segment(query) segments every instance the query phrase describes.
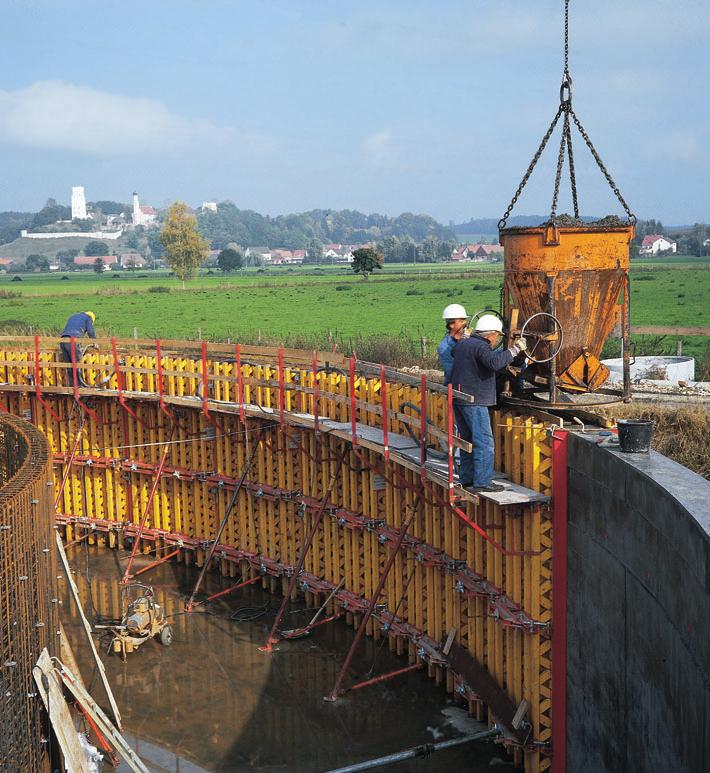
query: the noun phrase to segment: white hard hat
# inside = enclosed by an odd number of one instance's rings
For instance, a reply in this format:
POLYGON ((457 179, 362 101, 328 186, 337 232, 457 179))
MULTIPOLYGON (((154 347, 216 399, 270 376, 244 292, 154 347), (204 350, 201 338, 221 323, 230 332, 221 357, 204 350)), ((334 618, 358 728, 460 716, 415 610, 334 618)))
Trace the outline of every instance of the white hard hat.
POLYGON ((465 308, 460 304, 448 304, 443 311, 442 319, 446 320, 459 319, 463 319, 468 317, 465 308))
POLYGON ((497 332, 502 333, 503 329, 503 325, 500 318, 493 314, 484 314, 476 321, 475 332, 497 332))

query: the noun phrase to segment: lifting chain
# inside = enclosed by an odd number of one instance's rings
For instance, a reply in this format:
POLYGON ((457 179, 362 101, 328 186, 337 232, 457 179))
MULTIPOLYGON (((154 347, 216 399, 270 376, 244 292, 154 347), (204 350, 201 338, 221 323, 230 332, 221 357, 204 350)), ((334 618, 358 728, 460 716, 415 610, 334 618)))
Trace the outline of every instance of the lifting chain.
POLYGON ((572 139, 570 116, 615 195, 622 206, 631 223, 635 223, 636 219, 604 164, 572 107, 572 80, 569 70, 569 0, 564 0, 564 62, 562 82, 560 88, 560 105, 513 197, 498 225, 499 230, 503 230, 511 213, 543 152, 560 118, 564 114, 557 164, 550 218, 550 222, 554 223, 557 218, 557 207, 563 168, 566 154, 569 166, 570 185, 575 219, 579 219, 579 209, 572 139))
POLYGON ((560 106, 537 150, 515 193, 504 215, 498 223, 499 230, 504 229, 508 218, 518 199, 529 179, 551 136, 563 111, 561 106, 560 106))

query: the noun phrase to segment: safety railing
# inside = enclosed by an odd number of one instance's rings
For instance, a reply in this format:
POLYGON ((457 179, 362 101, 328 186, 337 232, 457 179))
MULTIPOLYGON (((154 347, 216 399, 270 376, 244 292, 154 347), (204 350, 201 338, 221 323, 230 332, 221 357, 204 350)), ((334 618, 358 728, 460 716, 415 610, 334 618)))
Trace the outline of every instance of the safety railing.
POLYGON ((324 420, 349 424, 353 445, 357 445, 362 426, 381 430, 377 440, 385 445, 385 456, 389 458, 389 435, 405 436, 418 446, 422 466, 427 458, 427 448, 437 448, 450 457, 449 476, 453 484, 453 455, 456 448, 470 449, 470 445, 454 434, 453 401, 473 402, 473 398, 420 375, 415 376, 390 368, 345 357, 340 353, 188 341, 117 339, 58 339, 0 336, 0 385, 34 393, 43 406, 58 420, 57 411, 48 396, 72 393, 77 402, 94 421, 99 419, 86 400, 99 393, 116 395, 122 407, 136 419, 130 400, 148 396, 157 398, 162 410, 169 414, 169 405, 198 400, 207 419, 213 406, 232 404, 244 415, 245 410, 256 406, 283 424, 296 414, 311 421, 316 431, 324 420), (59 343, 70 343, 72 362, 62 361, 59 343))

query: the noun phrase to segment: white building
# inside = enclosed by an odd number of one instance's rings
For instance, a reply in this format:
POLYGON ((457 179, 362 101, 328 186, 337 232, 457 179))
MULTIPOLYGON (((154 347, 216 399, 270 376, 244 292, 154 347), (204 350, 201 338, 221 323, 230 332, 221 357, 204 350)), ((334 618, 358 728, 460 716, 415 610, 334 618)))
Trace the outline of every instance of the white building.
POLYGON ((140 205, 138 194, 134 191, 133 196, 133 208, 132 221, 134 226, 148 226, 155 223, 156 217, 155 209, 148 205, 140 205))
POLYGON ((217 202, 213 201, 206 201, 202 203, 201 209, 204 213, 204 211, 210 211, 217 212, 218 207, 217 202))
POLYGON ((642 244, 639 250, 639 255, 655 255, 661 252, 667 252, 676 253, 677 246, 676 242, 658 234, 650 235, 644 237, 642 244))
POLYGON ((85 191, 83 186, 74 186, 72 189, 71 205, 72 215, 72 220, 78 219, 79 220, 89 219, 90 216, 87 214, 86 205, 85 191))

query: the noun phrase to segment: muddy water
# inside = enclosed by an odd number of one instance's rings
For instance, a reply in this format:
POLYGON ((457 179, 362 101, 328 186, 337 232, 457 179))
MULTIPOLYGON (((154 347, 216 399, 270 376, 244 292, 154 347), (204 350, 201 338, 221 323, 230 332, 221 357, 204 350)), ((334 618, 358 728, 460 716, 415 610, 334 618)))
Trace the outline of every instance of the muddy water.
MULTIPOLYGON (((151 639, 123 662, 119 656, 106 654, 108 639, 101 640, 103 660, 122 715, 125 735, 152 771, 323 771, 421 744, 452 738, 481 729, 446 693, 420 672, 414 672, 343 696, 334 704, 322 701, 331 689, 354 631, 340 621, 324 625, 305 638, 284 642, 270 655, 257 651, 264 642, 280 599, 255 586, 246 587, 197 612, 184 614, 184 602, 196 580, 196 570, 167 563, 138 578, 152 585, 157 599, 170 616, 175 640, 168 648, 151 639)), ((68 552, 88 617, 96 622, 121 616, 119 582, 128 556, 121 552, 76 546, 68 552)), ((504 752, 496 745, 469 744, 422 759, 404 762, 386 769, 396 771, 459 771, 513 771, 504 752)), ((361 644, 346 684, 401 667, 407 663, 368 638, 361 644)), ((105 705, 87 644, 84 640, 66 587, 62 615, 84 679, 93 695, 105 705)), ((291 628, 305 624, 314 612, 294 604, 282 627, 291 628)), ((213 575, 206 577, 205 596, 235 583, 213 575)), ((142 558, 134 567, 134 571, 151 559, 142 558)))

